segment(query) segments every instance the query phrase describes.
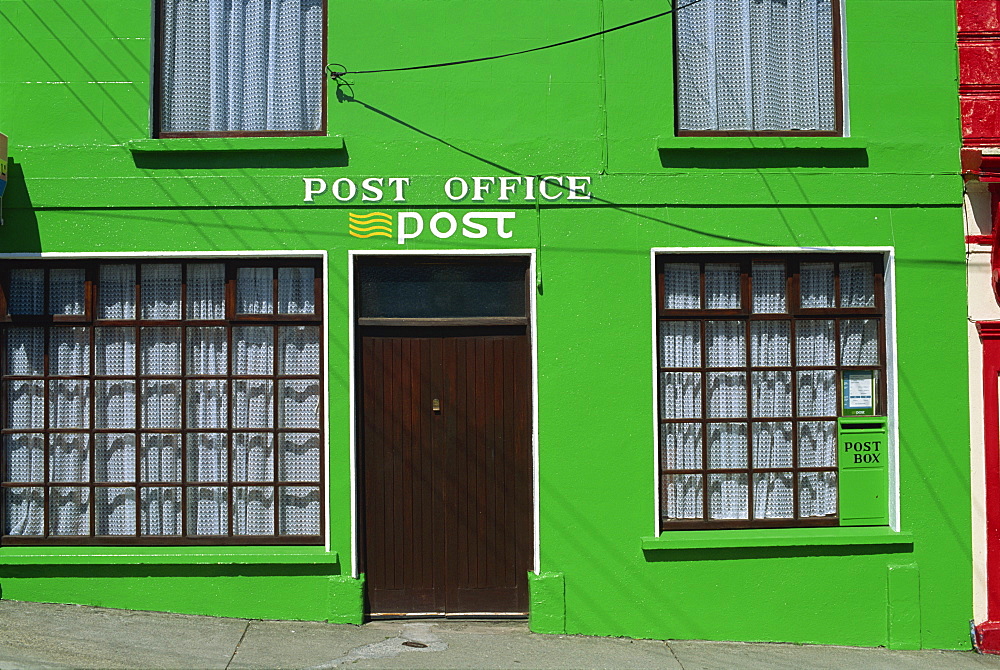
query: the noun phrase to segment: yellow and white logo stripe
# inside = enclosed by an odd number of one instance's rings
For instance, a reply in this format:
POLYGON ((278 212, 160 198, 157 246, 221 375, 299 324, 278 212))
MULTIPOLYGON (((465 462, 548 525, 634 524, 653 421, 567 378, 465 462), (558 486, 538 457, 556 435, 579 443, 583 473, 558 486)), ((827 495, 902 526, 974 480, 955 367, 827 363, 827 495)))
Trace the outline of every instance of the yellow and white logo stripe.
POLYGON ((391 215, 383 212, 373 212, 366 214, 359 214, 349 213, 349 223, 350 235, 357 238, 367 238, 375 236, 382 236, 391 238, 393 235, 393 220, 391 215))

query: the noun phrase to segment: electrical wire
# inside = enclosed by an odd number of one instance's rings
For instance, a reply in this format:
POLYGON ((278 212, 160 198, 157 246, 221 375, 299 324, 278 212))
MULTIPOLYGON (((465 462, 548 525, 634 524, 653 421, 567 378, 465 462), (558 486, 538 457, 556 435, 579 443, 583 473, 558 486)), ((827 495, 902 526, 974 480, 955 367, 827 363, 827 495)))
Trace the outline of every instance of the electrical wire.
POLYGON ((338 80, 347 75, 372 74, 409 71, 467 64, 492 60, 530 53, 567 45, 596 37, 627 28, 669 15, 698 3, 703 0, 693 0, 685 4, 657 14, 586 35, 555 43, 523 50, 483 57, 446 62, 405 67, 369 70, 350 71, 339 64, 333 64, 326 66, 332 79, 338 80))

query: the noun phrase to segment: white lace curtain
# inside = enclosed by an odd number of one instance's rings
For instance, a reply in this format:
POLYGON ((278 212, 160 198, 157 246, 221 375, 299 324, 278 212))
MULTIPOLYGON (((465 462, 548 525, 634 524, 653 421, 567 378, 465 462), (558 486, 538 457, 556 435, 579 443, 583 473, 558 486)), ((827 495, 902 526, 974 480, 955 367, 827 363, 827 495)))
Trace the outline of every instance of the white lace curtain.
POLYGON ((319 130, 321 121, 323 68, 322 56, 323 12, 321 0, 163 0, 162 131, 172 132, 217 131, 302 131, 319 130))
POLYGON ((765 131, 802 130, 830 131, 836 128, 835 70, 832 6, 829 0, 702 0, 677 12, 675 16, 677 67, 677 118, 679 129, 696 131, 727 130, 765 131))
MULTIPOLYGON (((835 422, 821 417, 833 417, 837 411, 837 365, 879 366, 879 323, 871 318, 751 320, 738 317, 702 320, 665 320, 660 323, 659 359, 662 367, 676 369, 660 372, 660 417, 672 421, 660 427, 663 505, 666 517, 674 519, 704 518, 706 497, 708 519, 793 518, 795 486, 799 486, 799 516, 825 516, 836 512, 836 473, 793 473, 793 446, 797 441, 799 467, 836 467, 835 422), (707 469, 788 468, 786 472, 686 474, 668 471, 701 469, 707 454, 707 469), (828 369, 772 370, 753 369, 790 366, 828 369), (792 416, 794 379, 796 390, 796 420, 775 420, 792 416), (743 370, 715 370, 711 368, 739 368, 743 370), (690 370, 705 365, 706 372, 690 370)), ((739 265, 732 263, 704 263, 704 294, 698 263, 665 263, 663 304, 666 309, 730 309, 740 307, 739 265)), ((844 262, 840 264, 840 293, 836 295, 834 262, 804 262, 800 264, 800 305, 805 308, 874 307, 874 269, 870 262, 844 262)), ((785 263, 762 261, 751 264, 751 312, 769 314, 788 313, 785 263)))
MULTIPOLYGON (((177 320, 178 325, 13 327, 6 330, 5 375, 18 377, 5 381, 5 428, 20 431, 3 435, 4 481, 25 485, 5 489, 3 532, 15 535, 41 535, 44 530, 44 483, 49 482, 50 533, 58 535, 90 534, 91 506, 97 535, 135 535, 163 535, 182 533, 182 479, 199 484, 186 489, 188 533, 214 535, 229 533, 230 504, 235 535, 272 535, 278 529, 287 534, 319 534, 319 487, 309 485, 281 487, 260 485, 278 479, 289 482, 316 482, 321 479, 320 434, 296 431, 319 428, 320 327, 312 325, 234 326, 199 325, 197 321, 225 318, 225 265, 217 263, 161 264, 103 264, 99 269, 97 313, 102 318, 177 320), (221 379, 214 376, 272 376, 279 379, 221 379), (46 419, 49 427, 81 431, 45 435, 46 419), (92 416, 94 428, 139 432, 89 433, 92 416), (187 463, 181 463, 182 439, 186 440, 187 463), (191 321, 182 339, 182 313, 191 321), (186 304, 182 310, 182 276, 186 283, 186 304), (183 426, 200 432, 168 433, 183 426), (276 434, 240 430, 279 429, 276 434), (137 306, 135 284, 138 277, 141 297, 137 306), (310 375, 314 378, 286 379, 286 375, 310 375), (114 486, 83 487, 90 481, 114 486), (236 483, 229 497, 227 483, 236 483)), ((240 268, 236 292, 270 296, 276 275, 279 312, 315 313, 313 268, 240 268)), ((82 274, 50 270, 50 300, 60 313, 74 313, 77 288, 83 286, 82 274)), ((45 271, 12 272, 20 289, 44 295, 45 271)), ((42 313, 44 305, 28 296, 18 302, 24 313, 42 313)))

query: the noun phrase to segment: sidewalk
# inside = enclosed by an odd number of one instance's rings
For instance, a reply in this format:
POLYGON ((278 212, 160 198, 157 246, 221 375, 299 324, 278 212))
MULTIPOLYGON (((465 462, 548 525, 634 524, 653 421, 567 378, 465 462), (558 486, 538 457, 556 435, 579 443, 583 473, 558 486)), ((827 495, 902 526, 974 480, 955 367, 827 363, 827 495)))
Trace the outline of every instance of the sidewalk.
POLYGON ((307 622, 245 620, 119 610, 89 607, 0 601, 0 670, 27 668, 309 668, 316 670, 339 667, 362 668, 662 668, 684 670, 719 668, 862 668, 883 669, 922 668, 1000 668, 1000 657, 979 655, 973 652, 908 651, 801 645, 638 640, 530 633, 525 622, 485 621, 373 622, 360 627, 307 622))

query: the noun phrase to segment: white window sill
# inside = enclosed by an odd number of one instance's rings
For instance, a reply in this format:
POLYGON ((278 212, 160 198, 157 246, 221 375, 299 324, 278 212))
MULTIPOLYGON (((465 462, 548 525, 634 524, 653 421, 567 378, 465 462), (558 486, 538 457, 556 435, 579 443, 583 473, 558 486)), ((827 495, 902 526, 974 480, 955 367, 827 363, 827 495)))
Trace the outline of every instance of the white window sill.
POLYGON ((913 537, 910 532, 896 532, 885 526, 869 527, 840 527, 765 529, 663 531, 659 537, 641 537, 641 546, 644 551, 703 549, 822 546, 881 545, 905 545, 912 549, 913 537))

